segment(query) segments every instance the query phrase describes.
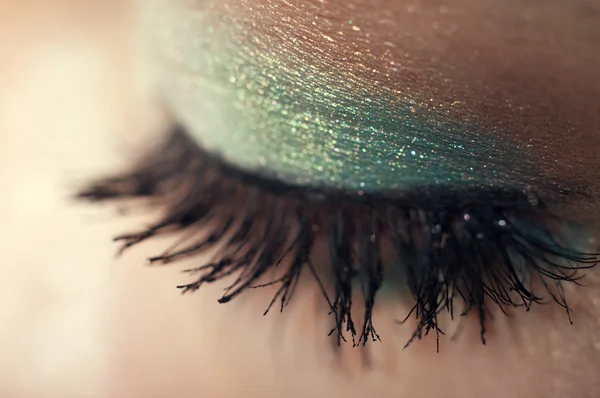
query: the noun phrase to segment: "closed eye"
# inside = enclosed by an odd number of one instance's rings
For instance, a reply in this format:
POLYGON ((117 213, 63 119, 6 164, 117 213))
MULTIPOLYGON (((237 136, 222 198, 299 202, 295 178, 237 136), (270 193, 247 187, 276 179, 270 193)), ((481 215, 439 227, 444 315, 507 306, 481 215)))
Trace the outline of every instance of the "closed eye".
POLYGON ((599 119, 593 105, 600 99, 600 87, 595 68, 599 53, 595 18, 581 18, 582 6, 590 16, 597 7, 584 1, 567 5, 554 1, 539 4, 512 2, 500 13, 491 1, 464 0, 454 6, 432 2, 345 2, 326 1, 290 2, 206 1, 193 3, 153 1, 151 26, 158 56, 158 91, 178 123, 164 146, 147 155, 127 173, 92 184, 79 196, 91 200, 140 197, 155 199, 164 206, 164 216, 149 228, 117 238, 127 248, 159 235, 184 232, 188 239, 150 259, 153 263, 167 263, 217 250, 214 260, 190 270, 191 282, 180 287, 184 292, 195 291, 204 284, 224 280, 231 283, 219 301, 225 303, 257 287, 275 289, 266 311, 277 304, 282 311, 298 295, 300 277, 309 274, 318 287, 332 319, 331 333, 338 344, 350 338, 356 345, 379 339, 372 316, 376 307, 393 300, 404 303, 414 331, 406 344, 429 333, 443 334, 438 317, 473 314, 478 321, 480 340, 485 343, 492 307, 509 314, 513 308, 529 310, 539 303, 553 302, 564 309, 567 320, 573 320, 565 286, 582 284, 582 272, 599 262, 593 229, 597 221, 600 186, 596 175, 599 119))

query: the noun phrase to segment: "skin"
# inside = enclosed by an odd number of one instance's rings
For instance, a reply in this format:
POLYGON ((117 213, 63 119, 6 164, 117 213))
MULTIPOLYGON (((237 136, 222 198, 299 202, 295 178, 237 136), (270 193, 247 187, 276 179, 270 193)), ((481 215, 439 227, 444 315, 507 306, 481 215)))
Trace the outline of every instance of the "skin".
MULTIPOLYGON (((383 342, 370 346, 370 367, 365 369, 360 349, 345 345, 336 357, 326 336, 329 329, 309 280, 302 288, 299 300, 281 315, 260 316, 269 299, 269 291, 258 291, 225 306, 215 303, 222 286, 210 286, 191 296, 179 296, 173 286, 189 280, 176 272, 179 267, 143 268, 143 259, 162 250, 168 242, 156 242, 137 248, 116 261, 110 239, 116 234, 144 225, 152 216, 138 207, 130 218, 115 217, 115 209, 75 204, 67 198, 80 181, 123 168, 129 159, 155 141, 166 121, 153 102, 146 83, 137 78, 145 72, 147 61, 139 58, 135 13, 123 2, 55 2, 51 6, 32 2, 1 9, 1 58, 9 61, 0 65, 0 179, 6 188, 0 198, 2 252, 0 302, 0 342, 0 377, 1 395, 11 397, 152 396, 377 397, 595 397, 600 389, 597 373, 600 363, 600 278, 597 270, 586 273, 585 289, 566 288, 576 323, 570 326, 561 307, 541 306, 506 317, 497 312, 487 334, 488 345, 481 345, 476 320, 467 316, 460 327, 461 333, 452 339, 458 323, 448 323, 439 354, 435 353, 435 339, 430 337, 401 351, 412 330, 393 321, 405 314, 406 308, 381 299, 375 323, 383 342)), ((557 151, 550 152, 565 164, 564 174, 597 171, 597 130, 593 129, 597 77, 592 76, 586 58, 594 55, 593 49, 580 47, 570 55, 568 66, 581 72, 572 74, 555 96, 578 106, 561 108, 585 126, 576 132, 579 142, 587 142, 577 161, 557 151)), ((557 133, 535 138, 546 141, 549 147, 569 147, 570 140, 557 133)), ((565 12, 551 11, 566 18, 564 23, 585 31, 585 25, 565 12)), ((551 120, 557 112, 539 114, 551 120)), ((594 18, 590 7, 583 15, 594 18)), ((569 2, 583 7, 588 3, 569 2)))

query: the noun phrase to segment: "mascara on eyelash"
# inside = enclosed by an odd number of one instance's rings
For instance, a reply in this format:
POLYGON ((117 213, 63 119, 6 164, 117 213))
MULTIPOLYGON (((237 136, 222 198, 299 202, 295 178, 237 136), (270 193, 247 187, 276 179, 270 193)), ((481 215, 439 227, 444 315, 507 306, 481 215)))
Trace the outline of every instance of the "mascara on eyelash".
POLYGON ((215 261, 187 270, 196 280, 178 287, 185 293, 233 275, 238 275, 219 300, 224 304, 251 288, 279 285, 265 313, 278 301, 281 312, 292 301, 301 274, 307 272, 314 276, 330 309, 334 326, 329 333, 341 345, 349 334, 355 346, 379 340, 373 321, 373 309, 389 264, 384 264, 380 245, 387 238, 393 246, 397 270, 403 274, 414 303, 406 318, 415 317, 418 325, 406 345, 433 332, 439 345, 438 315, 443 311, 465 314, 474 311, 479 318, 481 342, 485 344, 489 305, 496 305, 504 312, 507 307, 522 307, 529 310, 533 304, 552 301, 564 308, 570 322, 572 311, 564 294, 563 282, 579 283, 580 271, 594 266, 600 261, 600 254, 581 252, 564 246, 564 239, 545 225, 546 214, 541 197, 534 206, 530 194, 519 190, 496 202, 490 194, 479 200, 447 197, 441 206, 409 196, 402 200, 364 195, 359 198, 325 192, 317 195, 309 190, 250 175, 202 151, 181 128, 175 128, 165 144, 141 160, 131 172, 94 183, 79 193, 79 198, 94 201, 139 197, 159 199, 166 209, 165 216, 146 230, 117 237, 125 249, 159 235, 201 227, 208 232, 191 245, 173 247, 149 260, 159 263, 170 263, 182 258, 197 255, 220 244, 215 261), (325 236, 330 258, 323 264, 314 264, 310 259, 315 242, 325 236), (364 303, 362 327, 357 329, 352 302, 358 280, 364 303), (272 281, 263 281, 275 266, 286 267, 283 275, 272 281), (325 281, 314 268, 325 268, 331 277, 325 281))

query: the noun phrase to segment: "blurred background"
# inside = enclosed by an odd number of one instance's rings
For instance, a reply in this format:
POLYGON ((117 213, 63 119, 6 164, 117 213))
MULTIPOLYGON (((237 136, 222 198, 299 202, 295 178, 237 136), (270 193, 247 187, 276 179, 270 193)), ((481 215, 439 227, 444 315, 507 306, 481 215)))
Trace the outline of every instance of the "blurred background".
POLYGON ((160 376, 148 374, 143 365, 144 358, 117 354, 120 350, 119 326, 144 313, 135 304, 136 288, 132 279, 124 279, 135 267, 115 266, 112 237, 124 224, 109 210, 74 204, 70 196, 81 183, 94 176, 109 172, 126 163, 130 143, 144 143, 141 131, 148 132, 157 120, 145 86, 136 37, 136 21, 126 1, 53 1, 0 2, 0 225, 0 397, 99 397, 148 394, 126 387, 141 384, 136 378, 154 377, 155 383, 148 388, 160 394, 160 376), (125 307, 120 315, 111 310, 127 290, 132 293, 131 309, 125 307))

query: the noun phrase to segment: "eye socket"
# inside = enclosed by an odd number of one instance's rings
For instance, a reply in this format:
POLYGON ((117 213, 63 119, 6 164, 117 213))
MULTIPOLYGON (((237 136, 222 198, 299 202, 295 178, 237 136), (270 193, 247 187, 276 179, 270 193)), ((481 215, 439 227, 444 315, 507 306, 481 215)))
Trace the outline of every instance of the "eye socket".
MULTIPOLYGON (((451 316, 473 312, 479 317, 481 339, 484 344, 489 308, 497 305, 503 311, 519 307, 529 310, 534 304, 551 301, 563 307, 571 321, 571 310, 563 291, 563 283, 578 283, 582 270, 595 266, 600 260, 600 254, 582 252, 572 245, 575 235, 562 232, 568 221, 556 219, 545 209, 541 198, 532 202, 530 193, 516 192, 493 193, 487 196, 437 196, 411 195, 388 197, 365 193, 352 195, 341 191, 317 191, 250 174, 203 151, 180 129, 175 129, 166 143, 145 157, 128 173, 97 182, 80 192, 79 198, 95 201, 142 197, 158 200, 165 208, 164 216, 149 228, 116 238, 124 249, 160 235, 184 231, 204 230, 193 243, 172 247, 149 262, 168 263, 219 247, 213 262, 189 270, 196 280, 178 287, 184 292, 195 291, 204 284, 232 277, 234 281, 218 301, 226 303, 252 288, 270 286, 278 287, 267 311, 276 303, 282 311, 294 297, 301 273, 312 274, 330 308, 334 326, 331 331, 340 343, 350 336, 355 345, 380 339, 372 322, 373 307, 386 277, 398 272, 412 299, 412 310, 406 315, 416 317, 417 328, 408 342, 434 331, 439 338, 438 314, 447 310, 451 316), (363 301, 362 327, 353 317, 353 297, 359 293, 363 301), (329 259, 315 259, 312 252, 319 240, 324 240, 329 254, 329 259), (386 246, 392 248, 390 256, 385 254, 386 246), (561 230, 551 226, 560 221, 561 230)), ((580 235, 584 229, 573 228, 580 235)))

